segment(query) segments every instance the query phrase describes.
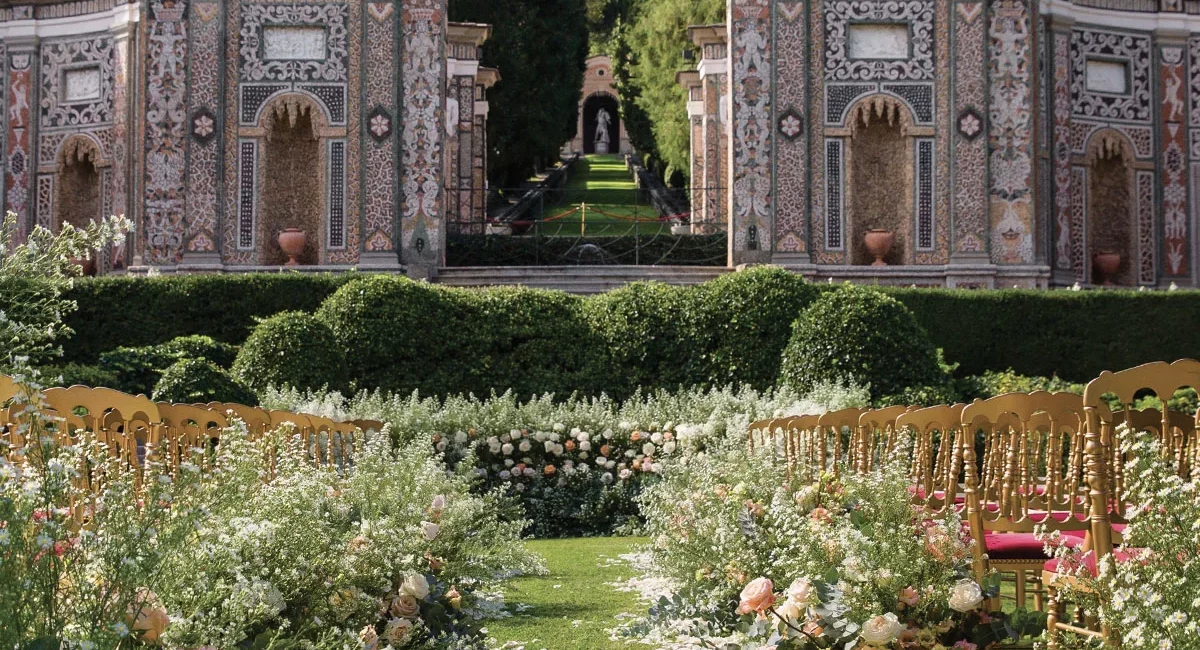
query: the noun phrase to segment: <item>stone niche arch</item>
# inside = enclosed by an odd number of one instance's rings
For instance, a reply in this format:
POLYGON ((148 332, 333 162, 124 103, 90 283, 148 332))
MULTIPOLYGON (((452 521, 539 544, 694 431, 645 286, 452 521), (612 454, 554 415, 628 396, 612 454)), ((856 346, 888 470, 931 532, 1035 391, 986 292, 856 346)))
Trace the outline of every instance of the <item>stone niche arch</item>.
POLYGON ((326 256, 328 202, 327 140, 332 135, 326 114, 317 100, 305 94, 290 91, 270 99, 260 112, 261 142, 257 235, 261 244, 259 251, 260 263, 266 265, 282 265, 289 260, 278 244, 278 233, 289 228, 299 228, 306 232, 306 246, 298 261, 305 265, 320 264, 326 256))
POLYGON ((930 127, 919 128, 915 124, 915 117, 907 104, 895 96, 880 93, 866 96, 853 104, 845 115, 845 185, 846 231, 849 238, 846 247, 850 265, 869 265, 876 259, 867 250, 864 237, 869 230, 878 229, 893 231, 895 237, 894 245, 884 260, 889 265, 913 264, 915 257, 916 245, 915 211, 918 175, 916 167, 917 142, 919 137, 933 135, 930 127))
POLYGON ((1114 285, 1132 286, 1136 284, 1138 263, 1135 154, 1132 143, 1126 135, 1114 129, 1106 128, 1091 134, 1085 149, 1085 165, 1087 170, 1086 239, 1085 268, 1089 269, 1088 281, 1098 284, 1109 280, 1114 285), (1105 278, 1097 267, 1094 256, 1104 252, 1115 252, 1122 257, 1115 277, 1105 278))
POLYGON ((81 228, 92 222, 103 218, 102 170, 111 164, 103 155, 99 143, 90 136, 83 134, 74 134, 64 139, 57 156, 57 176, 55 187, 53 227, 56 232, 66 223, 81 228))
POLYGON ((623 133, 619 111, 619 103, 616 97, 606 92, 601 91, 592 94, 584 100, 582 112, 583 128, 583 153, 588 154, 597 153, 596 139, 597 124, 596 119, 601 109, 606 110, 611 118, 608 128, 609 136, 607 153, 613 154, 620 153, 623 133))

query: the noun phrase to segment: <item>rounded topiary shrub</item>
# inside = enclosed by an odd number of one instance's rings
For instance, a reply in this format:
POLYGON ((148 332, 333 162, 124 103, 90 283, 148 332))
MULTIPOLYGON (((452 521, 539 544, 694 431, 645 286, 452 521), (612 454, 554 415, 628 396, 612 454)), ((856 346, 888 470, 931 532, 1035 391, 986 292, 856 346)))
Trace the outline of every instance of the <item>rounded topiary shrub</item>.
POLYGON ((348 352, 341 361, 354 388, 410 393, 417 389, 424 394, 462 393, 461 376, 465 368, 476 368, 482 340, 477 333, 488 325, 472 316, 462 295, 458 292, 401 277, 380 275, 356 280, 343 286, 323 303, 317 312, 317 318, 330 328, 339 348, 348 352))
POLYGON ((308 313, 292 311, 275 315, 262 321, 253 331, 242 347, 233 365, 233 376, 256 391, 261 391, 270 386, 312 390, 324 388, 339 390, 345 388, 344 356, 337 344, 332 331, 325 323, 308 313))
POLYGON ((910 311, 901 303, 877 290, 847 284, 820 296, 795 320, 791 339, 783 355, 779 382, 805 392, 822 383, 852 382, 861 385, 869 384, 872 399, 901 393, 910 388, 945 385, 947 379, 938 362, 937 351, 910 311))
POLYGON ((166 354, 175 356, 177 358, 201 358, 210 360, 220 367, 230 369, 238 353, 238 347, 228 343, 216 341, 212 337, 203 335, 190 335, 177 337, 156 347, 166 354))
POLYGON ((702 358, 703 374, 713 385, 744 384, 763 389, 770 387, 778 377, 782 352, 788 344, 795 315, 808 306, 819 291, 797 274, 776 266, 759 266, 726 275, 689 289, 685 297, 687 331, 685 335, 690 344, 702 358))
POLYGON ((251 389, 238 381, 228 372, 207 359, 183 359, 166 368, 153 391, 152 398, 156 401, 163 401, 175 403, 206 403, 211 401, 230 402, 249 405, 257 405, 258 401, 257 397, 251 389))
POLYGON ((625 399, 637 389, 672 388, 703 383, 703 367, 694 342, 687 339, 684 313, 687 289, 651 282, 635 282, 618 289, 587 298, 585 305, 585 314, 591 327, 605 347, 607 354, 609 396, 625 399))

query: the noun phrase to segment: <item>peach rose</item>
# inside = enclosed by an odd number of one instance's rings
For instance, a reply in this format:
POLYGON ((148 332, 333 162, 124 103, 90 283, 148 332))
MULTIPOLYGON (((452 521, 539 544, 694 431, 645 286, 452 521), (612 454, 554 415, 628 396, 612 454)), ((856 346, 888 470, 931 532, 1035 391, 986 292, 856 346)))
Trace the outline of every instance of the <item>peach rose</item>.
POLYGON ((408 594, 402 594, 392 598, 388 611, 393 617, 406 618, 415 618, 419 613, 419 606, 416 598, 408 594))
POLYGON ((747 584, 740 594, 740 601, 737 612, 743 615, 753 611, 762 616, 774 603, 775 598, 772 581, 764 577, 758 577, 747 584))
POLYGON ((366 625, 359 633, 359 640, 365 650, 374 650, 378 647, 379 641, 378 633, 373 625, 366 625))
POLYGON ((901 602, 910 607, 915 606, 920 602, 921 598, 920 594, 916 590, 911 587, 907 587, 900 591, 899 599, 901 602))
POLYGON ((546 465, 543 471, 546 476, 551 476, 555 474, 557 470, 554 465, 546 465))
POLYGON ((130 606, 130 618, 134 619, 132 629, 143 633, 141 637, 142 641, 153 642, 157 641, 170 624, 170 618, 165 608, 155 593, 146 588, 140 588, 137 593, 135 600, 130 606))

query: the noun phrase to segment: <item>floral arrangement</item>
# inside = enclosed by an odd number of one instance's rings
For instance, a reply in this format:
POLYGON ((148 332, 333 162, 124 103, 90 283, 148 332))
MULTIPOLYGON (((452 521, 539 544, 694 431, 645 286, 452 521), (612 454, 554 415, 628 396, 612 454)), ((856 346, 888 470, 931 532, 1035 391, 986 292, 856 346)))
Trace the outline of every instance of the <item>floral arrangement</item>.
POLYGON ((681 457, 742 447, 749 422, 764 418, 817 412, 867 403, 868 395, 864 389, 824 386, 805 398, 785 389, 767 394, 748 389, 691 390, 638 395, 619 404, 603 398, 558 400, 551 394, 523 401, 510 394, 483 399, 456 396, 444 400, 363 393, 349 400, 336 393, 319 394, 272 390, 265 397, 263 404, 338 418, 356 417, 387 421, 396 439, 429 444, 449 468, 461 468, 474 475, 478 492, 498 490, 522 505, 523 515, 530 523, 525 533, 540 537, 606 534, 640 524, 637 494, 659 480, 665 468, 681 457))
POLYGON ((467 479, 450 474, 420 445, 397 446, 388 435, 373 436, 344 465, 317 467, 298 438, 285 429, 251 442, 240 422, 224 432, 215 451, 195 450, 176 472, 156 462, 147 448, 145 467, 135 472, 111 461, 106 449, 83 436, 77 444, 54 434, 52 422, 40 416, 35 383, 12 408, 28 420, 15 432, 30 443, 0 447, 0 621, 0 643, 6 647, 101 649, 147 645, 184 650, 200 648, 484 648, 486 640, 478 622, 493 605, 503 578, 544 568, 518 541, 522 521, 501 521, 494 495, 472 495, 467 479))
MULTIPOLYGON (((673 648, 887 648, 908 650, 956 648, 970 650, 1017 637, 1011 618, 985 608, 999 592, 998 577, 977 582, 971 570, 971 542, 956 514, 933 516, 911 506, 903 463, 886 463, 882 469, 860 476, 843 467, 839 473, 822 475, 812 484, 790 482, 785 467, 760 452, 733 451, 724 455, 688 458, 667 470, 665 480, 642 495, 643 507, 655 541, 650 549, 656 573, 673 581, 675 596, 661 599, 645 617, 619 630, 621 635, 673 648)), ((1037 633, 1036 623, 1024 632, 1037 633)))
MULTIPOLYGON (((1197 487, 1197 468, 1193 465, 1187 478, 1179 476, 1177 456, 1166 452, 1156 434, 1118 427, 1118 436, 1125 459, 1125 503, 1137 505, 1125 513, 1129 521, 1124 533, 1124 546, 1096 563, 1083 551, 1054 544, 1051 536, 1046 539, 1060 560, 1060 572, 1074 575, 1075 581, 1060 581, 1060 596, 1066 601, 1083 605, 1086 611, 1098 612, 1099 621, 1112 629, 1123 647, 1132 650, 1193 650, 1200 647, 1200 560, 1200 491, 1197 487)), ((1059 648, 1095 647, 1096 642, 1065 633, 1059 648)))

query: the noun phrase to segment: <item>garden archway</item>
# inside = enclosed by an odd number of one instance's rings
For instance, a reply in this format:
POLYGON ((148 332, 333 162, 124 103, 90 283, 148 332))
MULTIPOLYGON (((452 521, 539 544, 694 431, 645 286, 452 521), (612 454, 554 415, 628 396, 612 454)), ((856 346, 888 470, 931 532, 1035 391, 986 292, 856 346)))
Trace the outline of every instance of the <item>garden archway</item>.
POLYGON ((621 129, 618 100, 612 95, 605 92, 598 92, 588 97, 583 103, 583 150, 585 154, 598 153, 596 138, 598 126, 598 117, 601 110, 606 111, 610 120, 607 124, 608 134, 607 151, 602 153, 619 153, 621 144, 621 129))

